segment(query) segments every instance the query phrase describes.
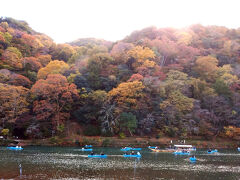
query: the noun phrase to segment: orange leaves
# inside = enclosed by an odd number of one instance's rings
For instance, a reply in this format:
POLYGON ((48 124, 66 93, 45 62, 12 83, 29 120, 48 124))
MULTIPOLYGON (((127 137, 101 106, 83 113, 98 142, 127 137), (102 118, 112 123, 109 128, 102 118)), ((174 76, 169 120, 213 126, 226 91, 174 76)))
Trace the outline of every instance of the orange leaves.
POLYGON ((234 138, 238 136, 240 136, 240 128, 238 128, 234 126, 226 126, 228 127, 224 127, 225 133, 226 136, 230 138, 234 138))
POLYGON ((2 55, 2 57, 3 63, 8 65, 13 68, 20 69, 23 67, 21 57, 22 59, 22 55, 21 53, 17 48, 13 47, 8 47, 4 52, 2 55))
POLYGON ((29 90, 21 86, 14 86, 2 84, 0 82, 0 105, 1 103, 0 110, 0 116, 2 119, 2 120, 14 122, 18 116, 28 111, 28 107, 29 103, 27 101, 28 91, 29 90))
POLYGON ((116 101, 120 106, 127 107, 129 106, 136 109, 138 108, 138 104, 137 103, 138 99, 143 97, 144 96, 143 89, 145 88, 142 82, 137 81, 133 81, 133 82, 120 83, 118 87, 111 90, 108 94, 109 98, 116 101))
POLYGON ((64 73, 65 70, 69 69, 69 65, 62 61, 57 60, 53 60, 55 61, 52 61, 45 67, 39 70, 38 75, 37 74, 38 79, 46 79, 49 74, 59 74, 64 73))

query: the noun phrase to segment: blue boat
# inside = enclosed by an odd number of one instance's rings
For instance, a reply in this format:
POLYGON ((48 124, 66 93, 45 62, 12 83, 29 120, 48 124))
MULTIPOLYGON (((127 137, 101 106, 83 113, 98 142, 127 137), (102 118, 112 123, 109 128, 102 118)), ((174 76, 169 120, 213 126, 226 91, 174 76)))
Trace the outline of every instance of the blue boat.
POLYGON ((12 150, 23 150, 23 148, 21 146, 17 147, 19 146, 13 147, 15 146, 11 147, 7 147, 7 149, 12 150))
POLYGON ((196 157, 191 157, 189 158, 191 162, 196 162, 196 157))
POLYGON ((93 151, 93 149, 87 148, 89 149, 85 148, 80 149, 83 151, 93 151))
POLYGON ((149 149, 157 149, 157 146, 148 146, 149 149))
POLYGON ((88 155, 88 158, 107 158, 107 155, 88 155))
POLYGON ((210 154, 218 152, 218 150, 216 149, 214 150, 208 150, 207 153, 210 154))
POLYGON ((137 151, 141 151, 143 149, 141 148, 132 148, 131 150, 137 151))
POLYGON ((190 152, 188 151, 177 151, 173 152, 175 155, 190 155, 190 152))
POLYGON ((91 145, 85 145, 85 148, 91 148, 93 146, 91 145))
POLYGON ((119 150, 124 151, 129 151, 133 149, 130 147, 126 147, 119 150))
POLYGON ((131 157, 140 158, 141 156, 141 154, 131 155, 124 154, 123 157, 131 157))

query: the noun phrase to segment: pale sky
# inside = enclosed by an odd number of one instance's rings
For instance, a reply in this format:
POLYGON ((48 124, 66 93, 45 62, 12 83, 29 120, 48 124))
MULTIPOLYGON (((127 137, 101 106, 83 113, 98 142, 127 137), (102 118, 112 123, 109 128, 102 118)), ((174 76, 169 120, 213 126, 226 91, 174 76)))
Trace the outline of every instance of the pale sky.
POLYGON ((172 27, 179 28, 186 27, 193 24, 214 25, 225 26, 231 28, 238 28, 240 20, 240 0, 0 0, 1 9, 0 12, 0 16, 11 17, 20 20, 25 20, 35 30, 39 32, 44 33, 51 37, 55 42, 60 43, 69 42, 80 38, 93 37, 112 41, 121 40, 135 30, 140 30, 146 27, 152 26, 161 27, 172 27))

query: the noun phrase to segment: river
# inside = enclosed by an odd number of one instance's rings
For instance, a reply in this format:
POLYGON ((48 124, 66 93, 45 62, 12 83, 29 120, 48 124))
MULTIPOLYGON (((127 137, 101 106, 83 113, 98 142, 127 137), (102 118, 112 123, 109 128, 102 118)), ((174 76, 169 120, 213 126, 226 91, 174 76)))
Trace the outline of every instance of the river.
POLYGON ((196 155, 197 162, 192 164, 189 160, 189 156, 176 156, 171 153, 154 153, 145 147, 141 152, 143 158, 123 158, 120 148, 93 148, 96 153, 103 152, 109 156, 105 159, 93 159, 86 157, 90 152, 82 152, 81 148, 73 147, 44 147, 30 146, 21 151, 15 151, 7 150, 5 146, 0 148, 0 179, 65 179, 65 180, 69 179, 73 180, 78 179, 116 179, 127 180, 131 179, 142 180, 154 179, 163 180, 167 179, 176 180, 188 179, 201 180, 214 180, 219 179, 228 180, 240 179, 240 153, 236 149, 232 150, 220 149, 218 154, 207 154, 206 149, 199 149, 195 152, 192 153, 196 155))

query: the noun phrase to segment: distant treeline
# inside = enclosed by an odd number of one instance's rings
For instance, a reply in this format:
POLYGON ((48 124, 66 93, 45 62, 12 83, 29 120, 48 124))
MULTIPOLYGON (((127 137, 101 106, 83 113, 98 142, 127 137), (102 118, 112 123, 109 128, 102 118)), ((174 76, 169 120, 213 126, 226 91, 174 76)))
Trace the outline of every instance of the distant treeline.
POLYGON ((77 134, 110 136, 117 135, 122 137, 137 135, 182 137, 199 136, 210 138, 218 136, 237 139, 240 133, 240 29, 229 29, 225 27, 193 25, 185 29, 161 28, 150 27, 134 32, 121 41, 113 42, 91 38, 80 39, 68 44, 56 44, 50 37, 32 30, 26 22, 15 20, 11 18, 0 18, 0 127, 3 135, 12 135, 24 138, 44 138, 56 135, 67 134, 75 129, 77 134))

